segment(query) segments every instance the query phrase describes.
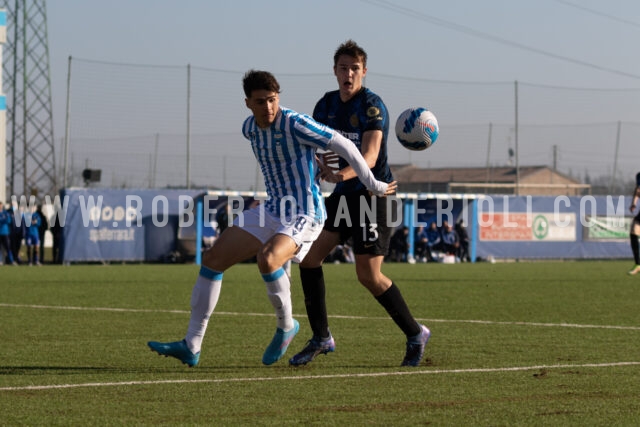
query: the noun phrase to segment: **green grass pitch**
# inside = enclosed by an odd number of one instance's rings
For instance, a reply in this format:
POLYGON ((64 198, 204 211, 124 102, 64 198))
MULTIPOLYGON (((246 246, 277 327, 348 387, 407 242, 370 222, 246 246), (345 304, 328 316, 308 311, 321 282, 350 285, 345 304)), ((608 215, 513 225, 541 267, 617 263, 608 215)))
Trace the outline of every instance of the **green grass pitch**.
POLYGON ((193 265, 144 265, 0 267, 0 425, 21 425, 471 425, 637 425, 640 416, 640 278, 626 275, 632 263, 617 261, 449 264, 386 264, 382 270, 398 284, 415 316, 433 330, 420 368, 400 368, 406 339, 380 306, 356 280, 353 265, 327 265, 325 269, 330 326, 337 343, 336 351, 300 368, 289 367, 287 360, 310 338, 297 267, 293 266, 292 290, 295 315, 302 327, 282 361, 268 367, 261 364, 262 353, 275 331, 275 320, 255 264, 241 264, 226 272, 219 304, 210 322, 199 365, 190 369, 173 359, 158 356, 146 347, 147 340, 171 341, 183 338, 188 323, 190 292, 199 268, 193 265))

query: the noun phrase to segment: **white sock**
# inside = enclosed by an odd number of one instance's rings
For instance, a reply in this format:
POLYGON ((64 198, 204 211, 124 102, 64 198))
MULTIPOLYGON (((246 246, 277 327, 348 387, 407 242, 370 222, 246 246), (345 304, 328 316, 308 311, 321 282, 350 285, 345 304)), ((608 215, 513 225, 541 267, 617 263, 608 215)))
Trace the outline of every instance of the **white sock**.
POLYGON ((277 326, 285 331, 291 330, 293 326, 292 308, 290 286, 290 281, 288 276, 283 268, 280 268, 272 273, 262 274, 263 279, 265 283, 267 291, 267 295, 275 311, 277 319, 277 326))
POLYGON ((185 340, 190 350, 195 354, 201 350, 202 343, 210 317, 214 310, 219 297, 221 288, 223 273, 215 271, 202 266, 199 275, 193 288, 191 298, 191 315, 185 340))

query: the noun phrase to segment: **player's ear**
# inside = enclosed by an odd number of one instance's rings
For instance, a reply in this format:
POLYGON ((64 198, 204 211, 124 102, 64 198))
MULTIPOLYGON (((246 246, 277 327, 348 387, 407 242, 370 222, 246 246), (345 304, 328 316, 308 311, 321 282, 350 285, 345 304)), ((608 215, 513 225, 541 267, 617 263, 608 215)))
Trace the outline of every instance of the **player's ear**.
POLYGON ((249 99, 247 98, 245 98, 245 106, 246 104, 247 108, 250 108, 249 103, 249 99))

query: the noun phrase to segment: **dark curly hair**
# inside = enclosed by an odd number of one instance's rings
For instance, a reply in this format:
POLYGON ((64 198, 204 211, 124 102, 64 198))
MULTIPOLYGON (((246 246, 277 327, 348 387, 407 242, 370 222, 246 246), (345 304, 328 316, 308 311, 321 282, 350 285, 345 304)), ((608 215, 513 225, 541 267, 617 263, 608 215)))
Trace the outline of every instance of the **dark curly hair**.
POLYGON ((253 69, 246 72, 243 78, 243 89, 246 96, 248 99, 250 97, 252 92, 256 90, 265 90, 273 92, 280 93, 280 86, 274 75, 267 71, 253 70, 253 69))
POLYGON ((367 54, 363 48, 358 45, 355 41, 349 39, 340 45, 335 52, 334 57, 334 66, 337 66, 337 63, 340 56, 345 55, 361 60, 364 68, 366 68, 367 60, 367 54))

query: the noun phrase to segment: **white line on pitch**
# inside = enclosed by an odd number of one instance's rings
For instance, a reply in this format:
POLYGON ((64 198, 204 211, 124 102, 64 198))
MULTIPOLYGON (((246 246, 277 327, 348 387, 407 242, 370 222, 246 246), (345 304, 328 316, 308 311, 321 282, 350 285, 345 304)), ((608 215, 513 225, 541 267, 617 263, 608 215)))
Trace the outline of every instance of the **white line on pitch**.
POLYGON ((451 369, 441 370, 407 370, 391 372, 386 372, 343 374, 336 374, 301 376, 263 377, 228 378, 218 379, 193 379, 171 380, 137 381, 107 382, 101 383, 97 382, 87 383, 20 386, 8 387, 0 387, 0 392, 7 391, 47 390, 92 387, 110 387, 117 386, 179 384, 216 383, 259 382, 289 380, 293 381, 300 380, 355 378, 387 377, 392 376, 420 375, 481 373, 512 372, 549 369, 601 368, 633 366, 640 365, 639 361, 629 362, 593 363, 583 364, 541 365, 514 367, 492 368, 451 369))
MULTIPOLYGON (((465 323, 491 325, 517 325, 522 326, 555 327, 597 329, 634 330, 636 331, 640 330, 640 326, 602 325, 563 323, 526 322, 520 321, 502 321, 480 320, 415 318, 419 321, 438 323, 465 323)), ((53 306, 41 305, 0 303, 0 307, 65 310, 92 311, 121 312, 142 313, 158 313, 189 314, 189 311, 183 310, 134 309, 130 308, 86 307, 70 306, 53 306)), ((329 315, 330 318, 342 319, 365 320, 388 320, 388 317, 375 317, 344 315, 329 315)), ((214 315, 245 316, 261 316, 270 317, 274 314, 268 313, 251 313, 229 312, 214 312, 214 315)), ((294 316, 303 317, 307 315, 295 314, 294 316)))

